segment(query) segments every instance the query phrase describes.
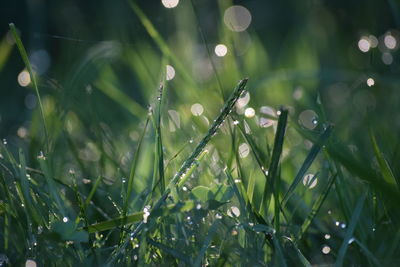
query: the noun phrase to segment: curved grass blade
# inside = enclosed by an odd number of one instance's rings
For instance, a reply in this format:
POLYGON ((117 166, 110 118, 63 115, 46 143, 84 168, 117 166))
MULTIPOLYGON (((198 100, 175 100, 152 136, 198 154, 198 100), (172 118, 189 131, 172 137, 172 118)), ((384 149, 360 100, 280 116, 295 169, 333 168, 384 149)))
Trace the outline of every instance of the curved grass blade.
POLYGON ((14 23, 10 23, 9 26, 10 28, 18 48, 20 54, 28 71, 32 81, 35 91, 39 106, 39 108, 43 125, 45 136, 45 141, 46 147, 45 152, 48 153, 50 148, 49 147, 49 137, 45 119, 40 93, 38 87, 37 81, 35 76, 26 51, 24 45, 23 45, 15 26, 14 23))
POLYGON ((309 153, 303 163, 294 180, 285 194, 282 200, 281 207, 285 207, 286 203, 290 198, 294 191, 297 186, 303 178, 306 172, 309 168, 315 159, 322 147, 326 142, 332 131, 333 127, 332 125, 329 125, 319 137, 312 147, 309 153))
POLYGON ((335 265, 336 267, 340 267, 343 266, 345 254, 346 254, 349 243, 349 241, 352 237, 356 226, 357 224, 362 211, 367 194, 365 192, 359 199, 353 212, 348 228, 346 232, 341 246, 339 250, 335 265))

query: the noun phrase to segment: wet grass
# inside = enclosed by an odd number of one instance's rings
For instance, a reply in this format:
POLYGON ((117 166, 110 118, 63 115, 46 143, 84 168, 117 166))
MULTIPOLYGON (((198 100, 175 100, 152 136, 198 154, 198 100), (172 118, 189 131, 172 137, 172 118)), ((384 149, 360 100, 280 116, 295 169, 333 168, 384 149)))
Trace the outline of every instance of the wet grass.
MULTIPOLYGON (((373 112, 366 107, 361 112, 334 106, 319 93, 303 90, 305 103, 298 103, 279 89, 286 90, 284 84, 331 82, 324 71, 297 70, 293 72, 257 74, 258 65, 269 66, 262 57, 263 50, 258 46, 238 62, 233 55, 226 55, 226 63, 212 57, 208 47, 205 55, 212 63, 213 75, 209 83, 199 82, 179 57, 136 3, 131 1, 130 6, 155 45, 159 54, 144 47, 138 52, 130 47, 111 46, 102 54, 104 43, 96 44, 76 63, 79 67, 65 84, 62 92, 45 90, 46 79, 34 73, 25 49, 14 25, 10 25, 21 58, 30 75, 38 106, 33 115, 29 136, 21 143, 4 141, 0 148, 0 258, 6 266, 24 265, 29 258, 41 266, 165 266, 307 266, 325 264, 340 266, 394 266, 399 262, 400 242, 400 216, 397 206, 400 197, 398 182, 400 171, 397 165, 400 155, 398 145, 390 145, 398 136, 397 128, 382 126, 373 112), (136 76, 135 89, 141 96, 134 96, 119 71, 122 65, 136 76), (176 77, 172 79, 165 72, 166 63, 176 66, 176 77), (311 106, 315 114, 304 121, 300 113, 311 106), (203 111, 190 112, 192 103, 202 103, 203 111), (254 106, 256 114, 247 115, 245 109, 254 106), (358 116, 357 125, 353 125, 349 115, 358 116), (153 86, 157 74, 161 85, 153 86), (118 59, 110 58, 114 52, 120 53, 118 59)), ((221 33, 230 48, 233 37, 226 30, 221 33)), ((199 10, 188 4, 197 19, 199 10)), ((364 92, 362 87, 352 93, 364 92)), ((375 109, 383 109, 377 102, 375 109)), ((387 115, 393 111, 383 110, 387 115)), ((201 25, 196 21, 190 25, 201 25)))

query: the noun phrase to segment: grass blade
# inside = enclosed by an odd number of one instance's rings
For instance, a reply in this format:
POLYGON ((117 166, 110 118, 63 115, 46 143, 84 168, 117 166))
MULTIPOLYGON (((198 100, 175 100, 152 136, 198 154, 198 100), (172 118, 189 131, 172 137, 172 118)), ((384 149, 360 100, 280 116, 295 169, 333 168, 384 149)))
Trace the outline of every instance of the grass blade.
POLYGON ((400 190, 400 180, 394 176, 394 175, 388 163, 380 149, 377 143, 375 136, 372 131, 372 129, 370 129, 369 133, 372 145, 373 145, 374 152, 378 162, 383 178, 389 183, 396 183, 400 190))
POLYGON ((62 215, 62 216, 66 216, 66 212, 62 203, 64 203, 63 202, 58 191, 55 183, 49 168, 47 164, 47 160, 44 156, 40 155, 38 159, 42 170, 44 174, 48 187, 50 192, 49 192, 53 199, 56 203, 57 208, 58 208, 62 215))
MULTIPOLYGON (((139 211, 126 216, 121 216, 105 221, 90 225, 87 227, 82 228, 90 233, 98 232, 103 231, 110 230, 130 224, 138 222, 143 220, 144 211, 139 211)), ((161 208, 153 210, 149 218, 156 218, 161 216, 170 214, 178 212, 183 212, 188 211, 194 208, 196 204, 194 201, 188 201, 186 202, 181 202, 174 204, 169 205, 164 208, 161 208)))
POLYGON ((276 200, 274 201, 278 201, 278 192, 276 192, 276 188, 278 176, 278 167, 280 159, 282 152, 283 145, 287 122, 288 113, 288 109, 281 109, 281 113, 278 120, 278 124, 275 137, 274 145, 268 172, 267 179, 264 189, 264 193, 262 199, 260 210, 261 215, 265 215, 269 206, 270 197, 273 192, 276 200))
POLYGON ((133 189, 133 184, 137 166, 138 160, 140 153, 143 140, 145 134, 148 126, 149 121, 149 117, 148 117, 145 124, 144 128, 139 139, 137 148, 134 155, 133 156, 133 162, 132 162, 128 181, 126 199, 123 210, 123 215, 127 215, 126 214, 128 210, 128 207, 130 203, 131 194, 133 189))
POLYGON ((331 189, 334 182, 336 180, 337 174, 335 174, 329 181, 326 187, 315 202, 314 203, 311 211, 308 215, 306 219, 303 223, 301 227, 298 239, 300 240, 310 225, 322 206, 331 189))
POLYGON ((365 192, 359 199, 353 212, 347 231, 346 231, 344 239, 340 248, 338 254, 336 261, 335 266, 339 267, 343 266, 345 254, 346 254, 349 243, 349 241, 352 237, 356 226, 362 211, 367 194, 365 192))
POLYGON ((85 209, 88 207, 98 187, 99 186, 102 179, 102 177, 103 176, 99 175, 94 184, 90 192, 85 201, 84 208, 85 206, 85 209))
POLYGON ((10 28, 18 48, 20 54, 28 71, 32 81, 35 91, 38 102, 44 130, 45 136, 45 141, 46 147, 45 152, 48 153, 50 148, 49 147, 49 138, 44 114, 43 107, 40 94, 38 87, 37 81, 35 76, 26 51, 24 46, 21 40, 14 24, 10 22, 9 26, 10 28))
POLYGON ((329 125, 320 136, 316 142, 315 142, 306 158, 303 163, 294 180, 285 194, 282 201, 281 206, 285 207, 286 203, 290 198, 294 191, 297 186, 303 178, 309 168, 315 159, 323 145, 324 145, 330 135, 332 131, 333 127, 332 125, 329 125))
POLYGON ((197 267, 200 266, 205 253, 211 242, 213 238, 216 233, 218 225, 218 220, 216 220, 211 226, 209 229, 208 234, 205 238, 203 244, 195 261, 194 262, 193 266, 197 267))

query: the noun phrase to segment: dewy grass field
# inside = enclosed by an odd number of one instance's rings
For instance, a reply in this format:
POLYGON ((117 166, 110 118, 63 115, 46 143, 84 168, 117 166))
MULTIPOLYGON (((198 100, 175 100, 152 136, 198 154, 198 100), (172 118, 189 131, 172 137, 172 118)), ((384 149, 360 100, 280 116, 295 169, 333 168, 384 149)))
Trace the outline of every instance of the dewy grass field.
POLYGON ((398 49, 400 42, 400 10, 397 1, 366 1, 356 7, 345 1, 284 1, 277 3, 266 1, 189 1, 165 0, 146 3, 129 1, 69 3, 63 1, 46 5, 41 0, 27 6, 27 14, 46 19, 46 23, 33 19, 27 22, 17 15, 1 26, 0 61, 0 138, 0 266, 334 266, 400 266, 400 106, 398 49))

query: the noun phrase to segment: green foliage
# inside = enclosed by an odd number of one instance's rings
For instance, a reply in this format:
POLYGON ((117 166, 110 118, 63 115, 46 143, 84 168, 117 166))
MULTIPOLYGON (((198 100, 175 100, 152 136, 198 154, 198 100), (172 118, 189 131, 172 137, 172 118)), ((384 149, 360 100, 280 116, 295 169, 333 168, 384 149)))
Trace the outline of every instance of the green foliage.
MULTIPOLYGON (((291 7, 285 11, 300 17, 284 16, 291 28, 267 29, 272 34, 265 37, 256 22, 262 17, 256 6, 265 7, 265 3, 249 4, 255 26, 239 32, 231 31, 224 18, 224 11, 233 5, 232 1, 188 1, 180 1, 178 8, 151 10, 151 5, 129 0, 123 3, 99 4, 99 9, 120 14, 103 17, 112 30, 104 29, 108 41, 93 41, 96 32, 82 26, 81 39, 58 36, 48 37, 60 41, 56 59, 48 72, 38 74, 27 35, 11 23, 9 32, 0 43, 0 75, 14 64, 28 72, 32 81, 27 88, 18 87, 25 94, 34 96, 38 104, 34 110, 19 107, 25 114, 12 115, 12 110, 0 114, 0 120, 20 116, 27 121, 18 129, 18 137, 9 134, 0 146, 0 260, 7 266, 20 266, 31 258, 40 266, 295 266, 333 265, 340 266, 396 266, 400 249, 399 174, 400 146, 399 137, 397 44, 392 50, 384 46, 384 32, 377 48, 371 47, 369 53, 362 53, 357 44, 361 37, 352 31, 343 37, 340 17, 333 3, 283 3, 291 7), (224 44, 228 53, 221 57, 213 54, 217 44, 224 44), (7 40, 11 35, 18 49, 20 60, 7 40), (381 62, 388 52, 394 61, 391 66, 381 62), (374 85, 366 85, 369 77, 374 79, 374 85), (128 28, 118 23, 131 21, 128 28), (210 23, 216 24, 209 34, 210 23)), ((389 1, 393 16, 398 18, 394 1, 389 1)), ((391 33, 399 41, 397 30, 391 33)), ((269 4, 277 8, 282 4, 269 4)), ((372 38, 369 32, 362 35, 372 38)))

